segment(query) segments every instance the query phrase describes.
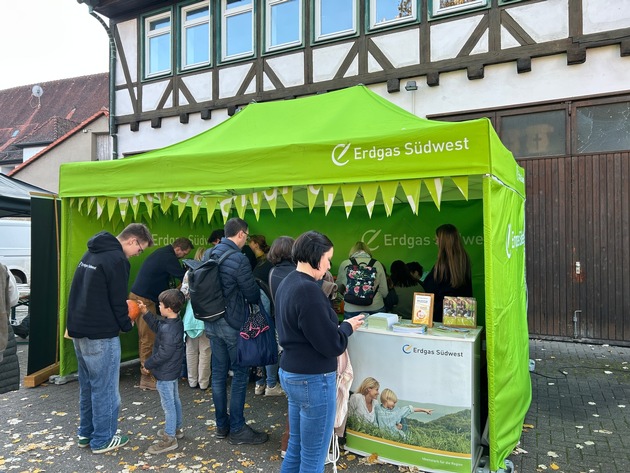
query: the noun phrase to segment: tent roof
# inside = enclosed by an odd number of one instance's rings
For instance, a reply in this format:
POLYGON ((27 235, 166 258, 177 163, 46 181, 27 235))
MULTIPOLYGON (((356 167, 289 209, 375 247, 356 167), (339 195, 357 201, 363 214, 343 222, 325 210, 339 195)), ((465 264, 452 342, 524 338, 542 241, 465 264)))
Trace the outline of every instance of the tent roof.
POLYGON ((0 174, 0 218, 7 217, 27 217, 31 215, 30 200, 31 199, 30 192, 50 194, 50 192, 41 188, 34 186, 2 174, 0 174))
POLYGON ((212 129, 186 140, 161 149, 114 161, 69 163, 60 167, 60 193, 61 197, 128 196, 173 192, 184 192, 196 195, 221 197, 286 186, 298 186, 359 183, 453 176, 494 175, 523 194, 523 184, 518 177, 520 169, 509 152, 501 143, 488 120, 483 119, 457 123, 433 121, 419 118, 386 100, 362 85, 346 89, 293 100, 249 104, 240 112, 212 129))

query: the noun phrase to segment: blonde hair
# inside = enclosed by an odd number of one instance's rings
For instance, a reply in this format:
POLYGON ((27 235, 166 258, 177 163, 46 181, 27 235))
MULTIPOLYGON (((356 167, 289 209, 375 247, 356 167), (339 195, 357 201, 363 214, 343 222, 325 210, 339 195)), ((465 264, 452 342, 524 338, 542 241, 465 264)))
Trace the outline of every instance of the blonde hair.
POLYGON ((368 246, 362 241, 359 241, 354 244, 350 250, 349 255, 349 257, 351 257, 356 253, 360 252, 364 252, 370 255, 370 250, 368 246))
POLYGON ((201 261, 204 253, 205 253, 206 249, 203 247, 198 247, 195 253, 194 259, 198 261, 201 261))
POLYGON ((373 389, 374 388, 379 389, 380 385, 378 381, 372 377, 366 377, 362 382, 359 387, 357 392, 363 394, 361 395, 365 395, 367 394, 369 389, 373 389))
POLYGON ((395 404, 398 400, 397 396, 396 395, 391 389, 387 388, 386 388, 382 391, 381 396, 381 403, 384 404, 388 401, 390 401, 394 403, 395 404))

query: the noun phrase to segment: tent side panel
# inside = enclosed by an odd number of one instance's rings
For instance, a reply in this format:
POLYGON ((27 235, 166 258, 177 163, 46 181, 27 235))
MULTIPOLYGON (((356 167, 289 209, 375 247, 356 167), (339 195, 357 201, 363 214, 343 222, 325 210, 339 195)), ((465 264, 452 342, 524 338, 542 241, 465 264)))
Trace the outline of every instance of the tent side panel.
POLYGON ((490 440, 490 467, 493 472, 504 467, 504 460, 510 455, 520 438, 524 419, 531 401, 531 381, 528 369, 529 349, 527 318, 527 297, 525 275, 525 199, 515 191, 504 186, 493 178, 484 179, 484 216, 486 312, 488 385, 489 430, 490 440))

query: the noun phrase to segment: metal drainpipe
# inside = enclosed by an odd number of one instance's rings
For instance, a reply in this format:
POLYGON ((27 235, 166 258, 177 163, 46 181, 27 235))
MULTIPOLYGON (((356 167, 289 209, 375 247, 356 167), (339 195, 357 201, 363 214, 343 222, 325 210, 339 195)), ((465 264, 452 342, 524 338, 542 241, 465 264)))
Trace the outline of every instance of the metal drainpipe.
POLYGON ((112 159, 118 159, 118 152, 117 135, 114 131, 115 127, 115 93, 116 51, 115 42, 111 30, 101 17, 94 12, 92 6, 88 5, 90 15, 94 17, 104 27, 109 39, 109 48, 110 52, 109 57, 110 62, 109 67, 109 132, 112 139, 112 159))

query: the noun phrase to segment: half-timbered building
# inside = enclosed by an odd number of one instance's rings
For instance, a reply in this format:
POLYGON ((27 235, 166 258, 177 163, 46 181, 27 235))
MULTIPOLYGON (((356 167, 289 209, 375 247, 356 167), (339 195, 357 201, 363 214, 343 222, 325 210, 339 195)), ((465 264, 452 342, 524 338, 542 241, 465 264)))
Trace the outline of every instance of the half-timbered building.
POLYGON ((630 0, 607 2, 600 0, 212 0, 208 1, 84 0, 93 16, 105 26, 111 42, 112 131, 115 159, 175 143, 215 126, 251 101, 281 100, 330 91, 362 83, 394 103, 419 116, 443 120, 489 117, 504 142, 526 170, 527 202, 526 237, 530 332, 533 336, 630 344, 630 0))

